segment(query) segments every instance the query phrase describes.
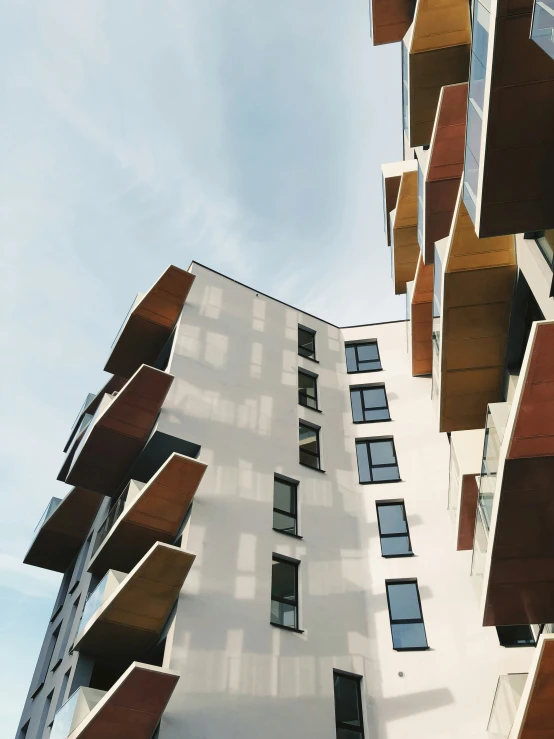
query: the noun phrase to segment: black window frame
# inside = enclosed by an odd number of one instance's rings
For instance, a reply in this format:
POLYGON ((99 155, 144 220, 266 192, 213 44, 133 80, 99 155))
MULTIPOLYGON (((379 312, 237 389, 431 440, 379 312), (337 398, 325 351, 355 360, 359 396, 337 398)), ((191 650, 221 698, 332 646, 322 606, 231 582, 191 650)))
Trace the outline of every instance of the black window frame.
POLYGON ((318 375, 302 368, 298 368, 298 403, 303 407, 316 411, 321 412, 319 408, 318 383, 318 375), (307 393, 303 392, 304 389, 300 387, 300 375, 310 378, 314 381, 315 401, 315 406, 310 406, 307 402, 303 402, 303 398, 312 398, 307 393))
POLYGON ((408 522, 405 504, 403 499, 376 500, 376 505, 377 519, 380 541, 382 557, 385 558, 398 558, 414 556, 408 522), (394 505, 398 505, 402 507, 403 514, 406 525, 406 533, 401 533, 383 534, 381 528, 381 523, 379 515, 379 508, 382 507, 392 506, 394 505), (384 554, 382 545, 383 539, 387 539, 398 538, 397 537, 408 538, 409 552, 398 554, 384 554))
POLYGON ((394 579, 389 579, 385 580, 385 585, 389 617, 389 621, 391 629, 391 637, 394 651, 425 651, 429 649, 422 607, 421 600, 417 578, 398 578, 394 579), (389 594, 389 585, 400 585, 402 584, 415 584, 419 610, 421 617, 418 619, 393 619, 391 610, 389 594), (422 623, 426 644, 425 646, 411 647, 403 647, 395 646, 394 641, 394 636, 393 625, 400 624, 410 624, 413 623, 422 623))
POLYGON ((516 625, 495 626, 499 642, 499 645, 505 648, 537 647, 537 639, 530 624, 518 624, 516 625), (530 638, 528 641, 519 643, 512 639, 510 641, 507 630, 515 628, 528 628, 530 638), (498 629, 504 630, 504 636, 498 629))
POLYGON ((377 437, 367 437, 355 439, 356 453, 358 469, 359 484, 365 485, 386 484, 401 482, 398 460, 393 436, 379 436, 377 437), (370 474, 373 469, 389 467, 390 468, 396 466, 398 473, 398 478, 389 480, 375 480, 361 481, 359 463, 357 455, 357 446, 365 443, 367 450, 370 474), (378 442, 381 441, 391 441, 395 460, 395 464, 381 464, 371 465, 371 453, 369 445, 370 442, 378 442))
POLYGON ((391 421, 390 411, 385 383, 371 383, 367 384, 350 386, 350 394, 352 417, 352 422, 356 424, 379 423, 391 421), (378 419, 362 420, 356 421, 354 418, 354 407, 352 401, 352 392, 360 392, 360 403, 365 417, 365 411, 376 410, 382 410, 386 409, 388 413, 388 418, 384 419, 378 419), (365 406, 363 390, 376 388, 383 388, 385 399, 385 406, 381 406, 366 408, 365 406))
POLYGON ((276 481, 289 486, 294 492, 292 497, 294 513, 278 508, 275 504, 275 493, 274 491, 273 508, 273 514, 278 513, 289 517, 294 520, 294 533, 281 529, 275 527, 275 521, 273 517, 273 524, 272 529, 277 532, 285 535, 300 539, 304 538, 298 533, 298 490, 299 482, 292 479, 276 473, 274 476, 274 487, 276 481))
POLYGON ((333 669, 333 690, 335 714, 335 722, 336 732, 340 729, 358 734, 360 739, 364 739, 365 735, 364 724, 364 718, 362 698, 362 689, 361 689, 363 677, 354 673, 350 673, 339 669, 333 669), (360 728, 338 721, 337 716, 337 705, 335 689, 335 676, 350 680, 355 683, 357 688, 358 710, 360 718, 360 728))
POLYGON ((321 472, 325 472, 321 467, 321 444, 320 435, 321 427, 315 425, 308 422, 303 419, 299 419, 299 437, 298 441, 299 445, 299 464, 310 469, 321 472), (300 442, 300 429, 302 426, 306 427, 314 431, 316 435, 317 453, 314 453, 301 447, 300 442), (317 466, 313 466, 302 461, 302 453, 307 454, 313 457, 317 460, 317 466))
POLYGON ((302 357, 311 361, 318 362, 317 358, 316 345, 316 330, 298 323, 297 351, 298 355, 302 357), (303 353, 302 346, 300 340, 300 331, 303 331, 313 336, 313 356, 303 353))
POLYGON ((375 372, 382 371, 382 363, 377 339, 367 339, 358 341, 345 343, 345 361, 347 369, 347 374, 355 374, 375 372), (359 360, 358 347, 374 344, 377 349, 377 360, 371 360, 379 362, 379 367, 371 369, 359 369, 360 361, 369 361, 367 360, 359 360), (348 370, 347 355, 347 348, 355 347, 356 363, 357 370, 348 370))
POLYGON ((304 633, 300 628, 299 607, 299 578, 298 574, 301 561, 278 553, 273 552, 271 561, 289 565, 294 567, 295 579, 295 598, 294 602, 290 600, 274 597, 273 592, 273 572, 272 570, 270 597, 271 602, 283 603, 287 605, 293 605, 295 608, 295 626, 293 627, 273 621, 271 619, 271 610, 270 613, 270 625, 283 629, 299 633, 304 633))

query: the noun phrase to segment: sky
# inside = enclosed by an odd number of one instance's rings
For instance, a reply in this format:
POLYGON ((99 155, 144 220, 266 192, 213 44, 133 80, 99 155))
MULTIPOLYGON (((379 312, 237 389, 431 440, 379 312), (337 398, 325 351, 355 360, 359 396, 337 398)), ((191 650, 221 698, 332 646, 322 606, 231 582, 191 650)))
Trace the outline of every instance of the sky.
POLYGON ((367 0, 0 0, 0 248, 2 253, 0 343, 1 382, 0 469, 0 739, 13 738, 61 576, 21 564, 36 525, 51 496, 64 496, 68 488, 56 480, 70 428, 87 393, 97 391, 106 381, 102 370, 111 344, 137 292, 145 292, 170 263, 187 269, 192 259, 339 326, 405 318, 405 298, 393 296, 389 251, 384 238, 380 164, 402 158, 400 52, 398 45, 372 48, 367 0))

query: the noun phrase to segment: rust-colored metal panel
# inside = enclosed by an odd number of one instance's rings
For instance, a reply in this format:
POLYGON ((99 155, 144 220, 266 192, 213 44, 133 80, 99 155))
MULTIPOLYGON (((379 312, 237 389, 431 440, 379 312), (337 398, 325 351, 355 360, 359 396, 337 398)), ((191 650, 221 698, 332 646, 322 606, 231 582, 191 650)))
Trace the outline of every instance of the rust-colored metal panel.
POLYGON ((385 212, 385 226, 388 246, 391 246, 391 238, 390 215, 391 213, 396 207, 401 180, 401 175, 390 177, 384 177, 383 181, 385 204, 384 202, 385 212))
POLYGON ((432 373, 432 315, 433 293, 433 265, 426 266, 420 253, 416 273, 411 308, 412 376, 428 375, 432 373))
POLYGON ((462 478, 462 483, 459 518, 457 541, 457 550, 472 550, 474 542, 474 535, 476 514, 477 510, 478 488, 475 474, 464 474, 462 478))
POLYGON ((411 25, 413 19, 415 4, 414 0, 370 0, 370 7, 373 44, 374 46, 392 43, 401 41, 411 25))
POLYGON ((406 283, 414 279, 420 252, 417 236, 417 171, 403 172, 400 186, 396 208, 394 212, 392 234, 393 264, 393 275, 395 290, 395 294, 404 294, 406 290, 406 283))

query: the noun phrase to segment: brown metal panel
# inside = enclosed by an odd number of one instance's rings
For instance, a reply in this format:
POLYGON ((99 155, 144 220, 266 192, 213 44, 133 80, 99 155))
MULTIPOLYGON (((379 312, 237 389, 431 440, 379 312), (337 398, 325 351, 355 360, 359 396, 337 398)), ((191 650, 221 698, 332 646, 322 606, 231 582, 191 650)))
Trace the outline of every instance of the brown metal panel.
POLYGON ((425 266, 420 253, 416 273, 411 308, 412 369, 412 376, 427 375, 432 373, 432 314, 433 292, 433 265, 425 266))
POLYGON ((474 535, 477 506, 478 492, 478 488, 475 474, 464 474, 462 478, 462 483, 459 518, 457 540, 457 550, 472 550, 474 543, 474 535))
POLYGON ((412 22, 414 13, 414 4, 413 0, 370 0, 370 10, 372 18, 372 34, 374 46, 401 41, 408 30, 412 22))
POLYGON ((417 236, 417 171, 409 171, 402 174, 396 209, 394 213, 392 240, 395 294, 404 294, 406 290, 406 283, 414 279, 420 252, 417 236))

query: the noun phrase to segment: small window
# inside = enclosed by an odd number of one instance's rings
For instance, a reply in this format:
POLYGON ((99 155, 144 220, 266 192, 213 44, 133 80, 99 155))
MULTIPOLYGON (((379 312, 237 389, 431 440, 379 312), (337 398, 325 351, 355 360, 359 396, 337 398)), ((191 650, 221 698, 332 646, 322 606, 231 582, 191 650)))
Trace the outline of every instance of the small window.
POLYGON ((531 626, 526 624, 522 625, 497 626, 496 628, 500 645, 506 647, 535 646, 536 642, 531 626))
POLYGON ((273 555, 272 570, 271 603, 271 624, 294 629, 298 629, 298 562, 291 559, 273 555))
POLYGON ((320 470, 320 455, 319 432, 318 428, 299 422, 299 460, 301 464, 320 470))
POLYGON ((299 404, 316 410, 318 409, 317 388, 317 376, 300 370, 298 372, 298 382, 299 404))
POLYGON ((390 415, 386 393, 384 385, 371 385, 367 386, 352 387, 350 391, 353 419, 354 423, 363 423, 390 420, 390 415))
POLYGON ((363 739, 364 735, 363 726, 363 718, 361 696, 361 677, 334 671, 333 675, 334 683, 336 734, 337 739, 363 739))
POLYGON ((315 331, 302 326, 298 326, 298 353, 299 355, 309 359, 315 360, 316 357, 315 352, 315 331))
POLYGON ((417 582, 416 580, 388 580, 386 584, 388 605, 392 634, 393 646, 394 650, 420 650, 428 648, 417 582))
POLYGON ((281 478, 275 477, 274 484, 273 529, 286 534, 297 535, 297 483, 286 481, 281 478))
POLYGON ((392 438, 376 438, 356 441, 356 448, 359 476, 359 480, 361 484, 391 482, 400 480, 398 465, 395 450, 394 443, 392 438))
POLYGON ((348 373, 368 372, 377 371, 382 369, 380 359, 377 340, 372 341, 347 345, 346 348, 346 360, 348 373))
POLYGON ((378 523, 382 555, 385 557, 393 557, 408 556, 412 554, 409 532, 404 503, 383 501, 376 504, 377 508, 378 523))

